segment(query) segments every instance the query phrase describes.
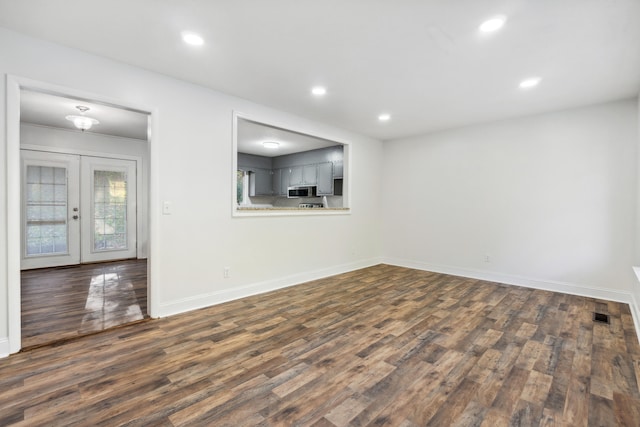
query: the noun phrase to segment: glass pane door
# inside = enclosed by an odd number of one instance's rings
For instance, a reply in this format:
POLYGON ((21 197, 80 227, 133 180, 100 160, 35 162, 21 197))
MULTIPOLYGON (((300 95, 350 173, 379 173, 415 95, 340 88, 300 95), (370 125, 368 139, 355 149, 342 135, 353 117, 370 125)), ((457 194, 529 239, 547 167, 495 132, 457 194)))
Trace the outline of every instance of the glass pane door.
POLYGON ((78 179, 79 161, 78 156, 39 152, 21 149, 23 182, 22 201, 22 231, 23 237, 22 268, 39 268, 79 263, 78 179))
POLYGON ((94 184, 93 188, 94 194, 94 227, 93 250, 98 251, 127 249, 127 173, 122 171, 93 170, 93 175, 94 184))
POLYGON ((68 254, 67 199, 67 169, 62 167, 28 165, 26 173, 27 177, 26 206, 26 233, 27 237, 26 256, 34 256, 60 254, 68 254))
POLYGON ((82 210, 84 214, 82 218, 82 262, 102 261, 136 257, 136 165, 134 161, 83 156, 81 162, 82 210))

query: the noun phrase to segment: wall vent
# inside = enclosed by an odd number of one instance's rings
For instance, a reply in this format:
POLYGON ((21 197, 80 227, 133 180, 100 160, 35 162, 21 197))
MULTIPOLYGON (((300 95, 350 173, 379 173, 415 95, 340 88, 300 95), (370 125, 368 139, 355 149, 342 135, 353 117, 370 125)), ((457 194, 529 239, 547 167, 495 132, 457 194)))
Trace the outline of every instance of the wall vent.
POLYGON ((609 315, 602 313, 594 312, 593 315, 593 321, 596 322, 601 323, 610 324, 610 319, 609 315))

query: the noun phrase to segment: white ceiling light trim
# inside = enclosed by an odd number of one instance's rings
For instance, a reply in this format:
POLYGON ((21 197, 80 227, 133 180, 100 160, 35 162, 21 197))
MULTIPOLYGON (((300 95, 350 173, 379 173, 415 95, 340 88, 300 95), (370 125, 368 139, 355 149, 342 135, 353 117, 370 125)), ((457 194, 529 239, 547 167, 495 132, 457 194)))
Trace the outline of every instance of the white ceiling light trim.
POLYGON ((262 144, 264 148, 273 149, 278 149, 280 144, 278 142, 272 141, 266 141, 262 143, 262 144))
POLYGON ((316 86, 312 88, 311 93, 316 96, 322 96, 326 94, 327 90, 325 87, 321 86, 316 86))
POLYGON ((536 77, 532 77, 524 80, 520 82, 519 87, 522 89, 529 89, 535 87, 540 83, 541 79, 542 78, 536 77))
POLYGON ((479 31, 486 33, 491 33, 499 30, 503 27, 506 22, 506 16, 498 15, 487 20, 482 23, 479 27, 479 31))
POLYGON ((183 32, 182 34, 182 38, 185 43, 192 46, 202 46, 204 43, 204 39, 199 35, 195 33, 191 32, 183 32))

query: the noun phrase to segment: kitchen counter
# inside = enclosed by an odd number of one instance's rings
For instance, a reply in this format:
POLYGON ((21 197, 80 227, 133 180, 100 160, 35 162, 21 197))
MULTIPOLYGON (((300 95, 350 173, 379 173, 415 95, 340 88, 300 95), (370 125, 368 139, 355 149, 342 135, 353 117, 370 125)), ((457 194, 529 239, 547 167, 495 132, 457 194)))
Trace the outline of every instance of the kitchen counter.
POLYGON ((313 212, 334 211, 347 211, 351 209, 346 207, 338 208, 311 208, 289 207, 261 207, 244 206, 236 208, 239 211, 309 211, 313 212))

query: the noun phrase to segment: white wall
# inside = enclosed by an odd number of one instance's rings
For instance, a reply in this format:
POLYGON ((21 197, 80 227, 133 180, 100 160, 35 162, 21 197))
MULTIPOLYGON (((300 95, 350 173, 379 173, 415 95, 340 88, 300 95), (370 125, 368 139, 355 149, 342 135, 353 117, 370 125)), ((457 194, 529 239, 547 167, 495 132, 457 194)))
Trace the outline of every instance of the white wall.
MULTIPOLYGON (((380 188, 381 142, 154 73, 0 29, 0 75, 8 74, 69 88, 125 105, 146 106, 153 111, 156 125, 151 143, 151 227, 150 236, 153 295, 159 302, 158 315, 166 315, 289 284, 378 262, 381 253, 380 228, 380 192, 371 190, 380 188), (329 216, 231 218, 232 162, 232 114, 234 110, 272 122, 281 123, 301 132, 351 144, 351 215, 329 216), (164 200, 173 202, 173 215, 161 216, 161 205, 164 200), (224 266, 231 267, 231 278, 223 279, 224 266)), ((7 256, 5 245, 0 245, 0 343, 8 335, 7 256)), ((4 172, 0 176, 0 240, 7 242, 7 211, 17 207, 6 205, 7 179, 4 172)), ((4 84, 0 86, 0 133, 5 140, 7 90, 4 84)), ((7 153, 4 147, 0 151, 0 164, 5 165, 7 153)))
POLYGON ((148 238, 147 221, 148 191, 148 145, 146 141, 142 140, 104 135, 96 133, 54 128, 24 123, 20 124, 20 140, 21 148, 34 149, 46 151, 63 152, 74 154, 102 156, 113 156, 135 160, 138 162, 138 198, 138 212, 139 216, 137 237, 138 258, 146 258, 148 254, 147 242, 148 238))
MULTIPOLYGON (((636 226, 635 235, 636 241, 634 266, 640 267, 640 166, 637 171, 638 173, 636 183, 636 226)), ((633 302, 635 306, 635 311, 636 315, 635 319, 636 323, 636 330, 640 338, 640 277, 636 277, 636 281, 632 285, 633 302)), ((637 125, 638 123, 636 138, 637 136, 637 164, 640 165, 640 94, 639 92, 637 109, 638 113, 637 120, 637 125)))
POLYGON ((505 282, 628 301, 635 280, 631 269, 634 258, 635 233, 638 106, 636 99, 560 112, 469 127, 384 143, 383 226, 384 259, 389 263, 505 282), (485 255, 489 255, 490 263, 485 262, 485 255))

